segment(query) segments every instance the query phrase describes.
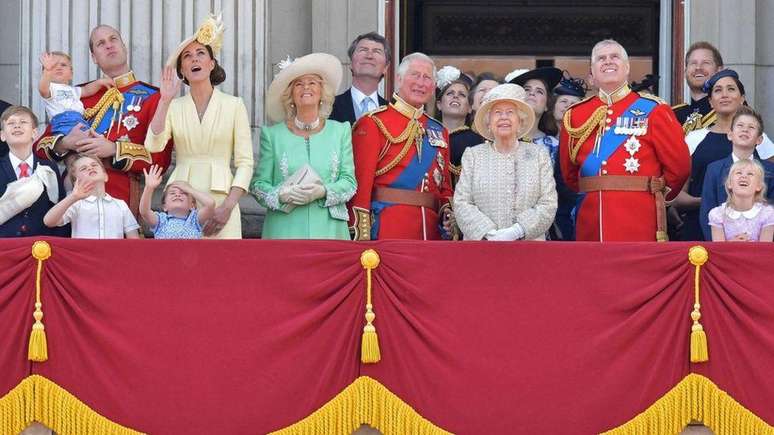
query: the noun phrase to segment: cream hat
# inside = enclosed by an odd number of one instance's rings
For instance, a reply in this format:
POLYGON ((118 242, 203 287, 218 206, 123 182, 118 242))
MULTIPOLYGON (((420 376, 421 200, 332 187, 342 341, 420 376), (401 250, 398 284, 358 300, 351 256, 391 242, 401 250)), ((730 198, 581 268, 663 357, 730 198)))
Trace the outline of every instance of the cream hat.
POLYGON ((535 115, 533 109, 525 102, 526 96, 526 92, 521 86, 514 84, 507 83, 499 85, 492 89, 483 97, 481 106, 475 115, 474 124, 478 133, 490 141, 494 140, 493 136, 486 121, 487 121, 488 114, 494 104, 505 101, 512 103, 521 113, 520 119, 521 123, 517 136, 519 139, 529 132, 535 121, 535 115))
POLYGON ((282 94, 294 80, 304 75, 311 74, 319 75, 324 80, 334 93, 338 88, 341 82, 343 74, 342 64, 337 57, 326 53, 314 53, 294 59, 282 61, 279 65, 281 70, 274 78, 269 87, 266 98, 267 114, 272 121, 277 122, 285 120, 285 109, 282 102, 282 94))
POLYGON ((212 14, 200 25, 195 34, 181 42, 168 58, 166 64, 168 66, 176 67, 177 59, 185 48, 191 43, 196 41, 211 48, 214 56, 218 54, 222 46, 223 40, 223 35, 225 28, 222 19, 222 15, 220 12, 217 16, 212 14))

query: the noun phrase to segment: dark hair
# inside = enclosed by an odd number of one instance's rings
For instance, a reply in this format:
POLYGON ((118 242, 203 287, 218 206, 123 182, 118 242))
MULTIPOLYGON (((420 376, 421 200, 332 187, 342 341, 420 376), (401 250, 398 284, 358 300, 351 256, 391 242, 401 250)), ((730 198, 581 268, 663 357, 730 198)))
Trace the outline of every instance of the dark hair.
POLYGON ((723 60, 721 55, 719 51, 715 46, 710 43, 706 41, 698 41, 691 45, 686 53, 685 58, 685 66, 689 65, 688 64, 688 59, 692 53, 694 51, 698 49, 705 49, 711 51, 712 55, 717 67, 719 68, 724 66, 723 60))
MULTIPOLYGON (((472 103, 470 102, 471 88, 471 82, 468 76, 463 73, 461 73, 459 78, 449 83, 442 88, 436 88, 436 103, 440 102, 444 94, 452 84, 459 84, 463 85, 468 93, 468 98, 469 108, 472 103)), ((466 115, 465 120, 465 125, 469 125, 472 121, 472 115, 472 111, 466 115)), ((437 116, 438 120, 443 121, 443 115, 442 111, 438 108, 437 116)))
POLYGON ((498 84, 502 84, 503 82, 500 78, 496 76, 491 72, 482 72, 476 76, 473 84, 470 88, 469 98, 469 102, 472 107, 473 101, 473 96, 477 89, 480 83, 484 81, 489 80, 497 82, 498 84))
MULTIPOLYGON (((208 52, 210 57, 215 63, 214 67, 210 74, 210 81, 213 86, 215 86, 224 82, 226 78, 226 73, 215 58, 212 49, 209 45, 204 45, 208 52)), ((182 63, 181 55, 178 55, 176 62, 176 72, 178 77, 187 85, 189 85, 189 83, 182 73, 181 68, 181 61, 182 63)))
POLYGON ((12 105, 7 108, 0 116, 0 129, 4 129, 5 122, 12 116, 23 114, 27 114, 31 119, 33 124, 33 128, 37 128, 38 124, 38 119, 32 110, 25 106, 17 105, 12 105))
POLYGON ((358 44, 361 40, 370 40, 378 43, 382 45, 384 50, 385 57, 388 64, 392 62, 392 56, 391 49, 387 41, 383 36, 376 32, 372 31, 358 36, 352 42, 347 51, 348 56, 351 61, 356 48, 358 44))
POLYGON ((764 130, 764 122, 760 114, 753 109, 747 106, 743 105, 737 110, 732 119, 732 126, 740 116, 749 116, 754 118, 757 122, 759 127, 758 130, 758 136, 762 135, 764 130))
POLYGON ((546 109, 538 121, 538 130, 550 136, 556 136, 558 133, 558 127, 555 119, 553 115, 553 111, 557 97, 552 92, 548 92, 547 95, 546 109))

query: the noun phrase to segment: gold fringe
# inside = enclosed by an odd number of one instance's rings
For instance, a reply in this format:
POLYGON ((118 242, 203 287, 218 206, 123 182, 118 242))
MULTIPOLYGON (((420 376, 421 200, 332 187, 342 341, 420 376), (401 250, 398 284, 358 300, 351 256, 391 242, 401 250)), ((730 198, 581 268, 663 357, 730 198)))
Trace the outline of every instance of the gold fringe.
POLYGON ((380 362, 381 357, 378 340, 378 336, 373 322, 375 318, 375 313, 373 312, 372 297, 372 270, 379 266, 380 258, 374 249, 368 249, 361 254, 361 265, 366 269, 367 277, 366 314, 365 313, 366 323, 364 327, 361 342, 361 362, 365 364, 380 362))
POLYGON ((717 435, 749 434, 764 435, 774 435, 774 428, 740 404, 706 377, 696 374, 689 374, 672 389, 643 412, 621 426, 603 433, 603 435, 644 435, 679 434, 691 420, 700 421, 717 435))
POLYGON ((563 118, 563 126, 568 135, 569 141, 569 147, 568 147, 570 159, 573 164, 576 164, 576 159, 580 148, 589 136, 595 131, 597 131, 597 141, 605 125, 605 121, 607 114, 608 106, 604 105, 598 107, 586 121, 579 127, 572 127, 571 122, 571 110, 567 110, 563 118))
POLYGON ((361 376, 321 408, 302 420, 290 426, 272 433, 269 435, 349 435, 363 424, 368 424, 386 435, 402 435, 406 434, 419 435, 441 435, 450 434, 419 415, 415 410, 377 381, 367 376, 361 376))
POLYGON ((32 255, 37 261, 35 304, 35 309, 33 315, 35 322, 32 327, 28 348, 28 360, 36 362, 43 362, 48 360, 47 341, 44 325, 42 322, 43 315, 41 297, 41 275, 43 262, 51 256, 51 249, 49 244, 44 241, 37 241, 33 244, 32 251, 32 255))
POLYGON ((39 422, 60 435, 104 434, 109 435, 137 435, 141 433, 115 423, 100 415, 57 384, 50 380, 39 375, 31 375, 20 382, 17 386, 4 396, 0 398, 0 433, 7 434, 17 434, 35 421, 39 422))
POLYGON ((124 96, 117 88, 113 87, 108 89, 94 106, 85 110, 83 115, 85 120, 94 117, 91 128, 96 129, 104 117, 108 109, 112 107, 117 114, 124 101, 124 96))
POLYGON ((691 317, 693 322, 690 339, 690 362, 695 363, 704 362, 708 361, 708 346, 706 333, 699 321, 701 317, 700 308, 700 267, 708 261, 708 254, 705 248, 699 245, 690 248, 689 253, 689 261, 695 266, 694 287, 694 294, 695 298, 694 309, 691 313, 691 317))

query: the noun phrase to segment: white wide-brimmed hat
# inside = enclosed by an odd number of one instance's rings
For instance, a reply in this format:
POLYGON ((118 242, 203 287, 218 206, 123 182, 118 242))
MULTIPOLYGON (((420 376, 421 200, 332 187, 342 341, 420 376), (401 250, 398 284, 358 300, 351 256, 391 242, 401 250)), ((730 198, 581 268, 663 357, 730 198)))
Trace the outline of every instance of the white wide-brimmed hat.
POLYGON ((195 34, 183 40, 167 59, 166 65, 176 67, 178 57, 189 44, 195 41, 203 45, 208 46, 213 50, 213 56, 218 54, 222 46, 225 27, 222 21, 222 13, 217 15, 210 14, 206 20, 200 25, 195 34))
POLYGON ((315 74, 320 76, 335 94, 341 82, 343 74, 342 64, 337 57, 326 53, 313 53, 293 60, 287 60, 280 62, 280 71, 274 78, 269 87, 266 98, 267 116, 276 123, 285 119, 285 109, 281 100, 283 93, 295 79, 308 74, 315 74))
POLYGON ((533 110, 526 102, 526 92, 521 86, 514 84, 507 83, 496 86, 492 89, 483 97, 481 106, 475 115, 474 122, 477 132, 490 141, 494 140, 493 135, 488 126, 487 121, 488 114, 494 104, 505 101, 513 104, 523 114, 520 116, 521 124, 517 133, 517 138, 521 138, 530 131, 535 121, 535 115, 533 110))

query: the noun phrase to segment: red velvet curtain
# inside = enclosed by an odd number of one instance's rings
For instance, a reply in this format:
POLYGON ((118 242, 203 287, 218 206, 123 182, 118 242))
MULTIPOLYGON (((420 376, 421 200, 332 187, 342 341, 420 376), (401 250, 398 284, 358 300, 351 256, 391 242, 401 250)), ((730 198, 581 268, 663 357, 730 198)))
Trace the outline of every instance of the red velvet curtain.
POLYGON ((40 374, 62 386, 100 414, 120 424, 153 434, 200 433, 256 434, 283 428, 314 412, 362 374, 374 377, 435 425, 459 434, 486 433, 596 433, 619 426, 653 403, 690 372, 702 373, 769 424, 774 423, 774 378, 774 299, 770 272, 774 246, 761 244, 708 244, 709 262, 702 268, 701 321, 708 335, 710 361, 690 365, 689 351, 694 268, 687 260, 689 244, 620 243, 350 242, 298 241, 94 241, 49 239, 53 256, 44 263, 42 302, 50 359, 41 363, 27 362, 27 342, 33 319, 35 261, 30 254, 32 240, 3 240, 0 261, 0 397, 30 374, 40 374), (373 303, 382 356, 380 363, 361 365, 359 349, 365 309, 365 275, 359 261, 360 253, 371 246, 380 254, 381 263, 374 273, 373 303))

